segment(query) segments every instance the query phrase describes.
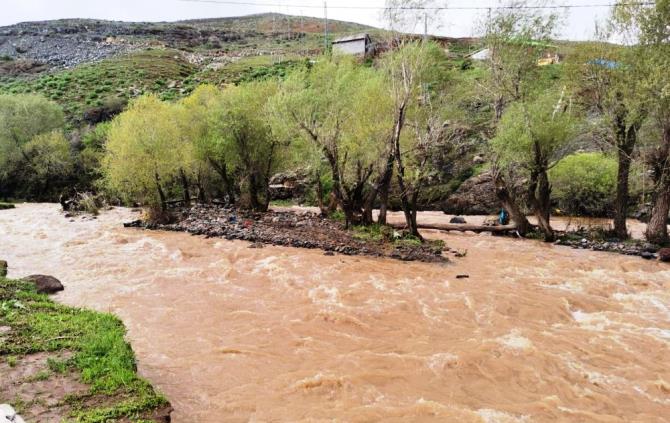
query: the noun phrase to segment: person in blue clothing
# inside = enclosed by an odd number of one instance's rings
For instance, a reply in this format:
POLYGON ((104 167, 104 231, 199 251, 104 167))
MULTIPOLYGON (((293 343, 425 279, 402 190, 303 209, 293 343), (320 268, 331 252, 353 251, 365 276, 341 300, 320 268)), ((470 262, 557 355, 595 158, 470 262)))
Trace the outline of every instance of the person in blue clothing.
POLYGON ((501 225, 507 225, 509 222, 509 215, 507 211, 503 208, 502 207, 498 217, 499 223, 501 225))

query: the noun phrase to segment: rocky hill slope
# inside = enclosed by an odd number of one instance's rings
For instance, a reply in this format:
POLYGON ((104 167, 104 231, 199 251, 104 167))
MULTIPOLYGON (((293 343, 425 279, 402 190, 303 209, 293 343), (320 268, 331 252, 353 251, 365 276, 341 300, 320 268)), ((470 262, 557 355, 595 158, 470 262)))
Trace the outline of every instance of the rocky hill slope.
MULTIPOLYGON (((262 14, 235 18, 208 19, 166 23, 133 23, 97 20, 74 19, 38 22, 28 22, 0 28, 0 56, 5 61, 22 59, 59 67, 72 67, 80 64, 103 59, 121 53, 152 47, 165 47, 191 52, 255 50, 285 48, 284 42, 302 44, 310 48, 315 47, 310 35, 323 33, 323 21, 315 18, 306 18, 277 14, 262 14)), ((329 27, 334 34, 373 29, 359 24, 331 20, 329 27)))

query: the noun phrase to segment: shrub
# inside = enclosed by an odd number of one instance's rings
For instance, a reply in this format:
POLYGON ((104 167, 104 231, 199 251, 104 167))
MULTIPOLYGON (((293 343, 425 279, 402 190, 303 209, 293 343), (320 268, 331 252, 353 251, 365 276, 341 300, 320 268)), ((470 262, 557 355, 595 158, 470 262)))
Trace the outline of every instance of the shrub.
POLYGON ((553 188, 554 199, 559 209, 564 213, 575 215, 600 216, 606 216, 611 213, 614 194, 616 187, 616 177, 617 167, 616 160, 601 153, 592 152, 590 153, 578 153, 568 156, 556 165, 549 173, 553 188))

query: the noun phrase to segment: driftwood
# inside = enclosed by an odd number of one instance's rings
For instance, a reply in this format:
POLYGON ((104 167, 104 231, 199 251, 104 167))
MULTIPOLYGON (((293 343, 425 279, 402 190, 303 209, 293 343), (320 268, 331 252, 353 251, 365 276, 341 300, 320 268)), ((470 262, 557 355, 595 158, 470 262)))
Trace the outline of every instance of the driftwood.
MULTIPOLYGON (((468 224, 424 224, 418 223, 418 229, 430 229, 446 231, 459 231, 463 232, 470 231, 477 233, 483 232, 502 233, 512 231, 516 231, 517 229, 516 225, 504 225, 492 226, 468 224)), ((388 225, 397 229, 406 229, 406 223, 396 223, 388 225)))

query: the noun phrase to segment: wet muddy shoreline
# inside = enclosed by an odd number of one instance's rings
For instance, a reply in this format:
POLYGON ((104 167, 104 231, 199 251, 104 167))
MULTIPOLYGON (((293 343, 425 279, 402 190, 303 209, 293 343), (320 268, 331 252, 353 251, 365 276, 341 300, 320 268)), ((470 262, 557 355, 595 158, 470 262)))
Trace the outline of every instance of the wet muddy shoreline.
POLYGON ((270 211, 263 213, 254 213, 213 205, 199 205, 189 208, 176 209, 172 213, 177 222, 166 224, 154 224, 136 221, 125 225, 142 227, 148 229, 182 232, 214 238, 224 238, 228 240, 239 240, 252 242, 252 248, 262 248, 265 244, 290 247, 322 250, 328 254, 336 253, 351 256, 385 257, 405 261, 418 261, 436 263, 445 263, 449 260, 442 252, 450 253, 449 248, 440 243, 420 243, 402 239, 402 232, 390 230, 384 237, 381 232, 371 235, 363 232, 359 233, 345 229, 343 223, 322 217, 309 211, 270 211), (393 240, 395 234, 399 239, 393 240))

